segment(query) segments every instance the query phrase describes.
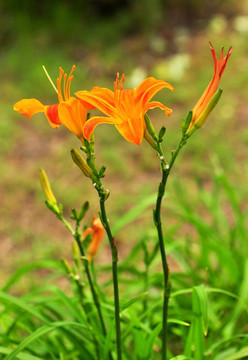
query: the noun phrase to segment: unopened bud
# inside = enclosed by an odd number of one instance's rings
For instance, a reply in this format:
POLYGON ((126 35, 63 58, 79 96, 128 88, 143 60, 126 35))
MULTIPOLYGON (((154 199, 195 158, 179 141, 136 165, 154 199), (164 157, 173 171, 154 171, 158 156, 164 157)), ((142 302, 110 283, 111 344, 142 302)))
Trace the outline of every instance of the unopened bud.
POLYGON ((75 149, 71 149, 71 155, 74 162, 81 170, 86 177, 91 177, 91 176, 93 172, 91 168, 88 165, 79 152, 75 149))
POLYGON ((72 245, 72 251, 75 265, 76 265, 78 269, 80 265, 80 255, 78 246, 75 240, 74 242, 73 240, 72 245))
POLYGON ((110 194, 110 191, 107 189, 105 189, 103 193, 104 196, 104 200, 107 200, 110 194))
POLYGON ((46 198, 50 203, 55 204, 57 203, 56 199, 51 189, 49 181, 45 171, 41 168, 39 172, 40 180, 42 188, 44 192, 46 198))
POLYGON ((160 143, 161 142, 163 141, 163 138, 166 132, 166 128, 164 125, 160 130, 158 135, 160 143))
POLYGON ((218 89, 212 97, 206 107, 197 119, 196 119, 194 124, 192 128, 188 131, 187 130, 187 135, 190 136, 199 128, 203 126, 207 119, 209 115, 215 107, 217 104, 221 96, 223 91, 222 89, 218 89))
POLYGON ((72 270, 67 260, 65 259, 61 259, 61 263, 63 266, 68 275, 71 274, 72 270))
POLYGON ((144 117, 146 126, 148 132, 154 140, 157 140, 157 136, 155 130, 149 117, 146 113, 144 117))
POLYGON ((81 207, 78 217, 78 220, 81 221, 85 216, 85 215, 89 208, 89 203, 87 200, 81 207))
POLYGON ((184 134, 187 131, 191 123, 193 115, 193 112, 191 111, 190 110, 187 116, 185 120, 184 118, 181 123, 181 128, 184 134))

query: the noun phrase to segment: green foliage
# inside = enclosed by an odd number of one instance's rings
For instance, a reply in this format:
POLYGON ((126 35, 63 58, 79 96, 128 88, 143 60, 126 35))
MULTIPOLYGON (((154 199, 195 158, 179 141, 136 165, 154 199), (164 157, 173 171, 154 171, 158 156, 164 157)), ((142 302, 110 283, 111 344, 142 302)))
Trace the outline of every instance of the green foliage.
MULTIPOLYGON (((183 237, 178 236, 180 226, 166 232, 166 239, 168 254, 179 265, 180 269, 171 273, 173 286, 168 322, 169 330, 170 360, 198 360, 202 359, 225 360, 242 359, 248 357, 246 326, 248 317, 247 312, 247 296, 248 264, 246 258, 245 226, 247 217, 241 210, 240 203, 243 198, 238 198, 224 174, 217 172, 213 182, 214 191, 205 190, 198 181, 198 192, 188 201, 181 183, 175 181, 177 200, 171 209, 177 217, 181 225, 188 223, 191 227, 190 233, 196 235, 189 237, 185 232, 183 237), (232 223, 227 222, 226 217, 231 213, 225 213, 225 207, 232 208, 232 223), (199 199, 204 208, 198 216, 195 206, 196 199, 199 208, 199 199), (237 247, 235 239, 239 240, 237 247)), ((45 359, 95 359, 95 340, 103 359, 108 359, 109 351, 114 351, 114 314, 113 301, 108 297, 111 293, 111 281, 107 280, 104 273, 109 271, 109 267, 94 264, 95 277, 100 277, 98 288, 107 329, 107 340, 103 341, 84 272, 81 274, 85 282, 81 296, 71 277, 72 292, 63 292, 57 286, 40 284, 27 294, 17 297, 11 295, 21 277, 28 277, 30 272, 41 267, 53 269, 60 277, 62 268, 54 262, 45 262, 22 267, 11 278, 0 293, 1 305, 1 343, 0 352, 5 360, 16 359, 38 360, 45 359), (90 318, 91 327, 88 322, 90 318)), ((121 319, 124 359, 157 360, 160 356, 156 352, 161 346, 160 340, 162 299, 159 295, 162 284, 160 272, 157 271, 160 255, 155 251, 150 262, 149 257, 156 243, 156 232, 144 230, 139 241, 120 264, 119 273, 121 288, 121 319), (145 262, 146 266, 142 265, 142 257, 145 253, 145 262)), ((151 205, 151 200, 131 209, 126 217, 117 224, 118 231, 137 219, 145 209, 151 205)))

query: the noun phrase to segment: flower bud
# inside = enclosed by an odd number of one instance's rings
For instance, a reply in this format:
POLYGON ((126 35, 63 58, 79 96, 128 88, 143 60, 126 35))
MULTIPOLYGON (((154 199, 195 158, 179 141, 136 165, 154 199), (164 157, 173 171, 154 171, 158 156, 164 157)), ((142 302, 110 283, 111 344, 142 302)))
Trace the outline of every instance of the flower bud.
POLYGON ((217 104, 221 96, 223 91, 222 89, 218 89, 214 94, 210 100, 206 107, 200 115, 195 121, 193 127, 188 131, 187 132, 188 136, 190 136, 199 128, 203 126, 207 119, 210 114, 217 104))
POLYGON ((86 177, 91 177, 91 176, 93 172, 91 168, 88 165, 79 152, 75 149, 71 149, 71 155, 74 162, 81 170, 86 177))
POLYGON ((55 197, 51 189, 49 181, 47 176, 44 170, 41 168, 39 173, 41 185, 44 192, 46 198, 49 202, 53 204, 57 204, 56 198, 55 197))
POLYGON ((67 260, 63 258, 62 260, 61 258, 61 263, 67 274, 70 275, 72 272, 71 266, 69 264, 67 260))
POLYGON ((157 136, 155 130, 151 121, 148 115, 146 113, 144 117, 146 126, 148 132, 154 140, 157 140, 157 136))
POLYGON ((74 242, 73 240, 72 245, 72 250, 74 261, 75 264, 78 269, 80 266, 80 255, 78 246, 75 240, 74 242))
POLYGON ((166 128, 164 125, 160 130, 158 136, 160 142, 164 141, 163 140, 163 138, 166 132, 166 128))
POLYGON ((186 119, 183 119, 181 123, 181 128, 184 134, 185 133, 186 133, 192 121, 193 115, 193 111, 189 111, 188 115, 187 115, 186 119))

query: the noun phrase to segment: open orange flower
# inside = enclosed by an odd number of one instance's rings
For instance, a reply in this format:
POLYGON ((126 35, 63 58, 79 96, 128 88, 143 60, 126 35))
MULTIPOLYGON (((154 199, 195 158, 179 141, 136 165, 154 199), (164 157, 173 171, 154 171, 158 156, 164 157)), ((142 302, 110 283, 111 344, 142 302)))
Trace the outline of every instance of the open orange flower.
POLYGON ((89 234, 93 235, 89 246, 88 255, 88 261, 90 262, 97 252, 97 251, 104 236, 105 231, 103 226, 99 218, 95 216, 93 216, 93 219, 90 227, 84 230, 83 235, 83 239, 89 234))
POLYGON ((72 72, 76 69, 74 64, 68 77, 66 73, 64 73, 63 69, 59 68, 60 73, 57 79, 57 87, 58 99, 59 103, 52 105, 45 106, 41 102, 36 99, 24 99, 18 102, 14 106, 14 110, 15 110, 29 118, 39 112, 44 112, 48 120, 50 125, 54 128, 60 127, 59 125, 63 124, 80 139, 83 141, 83 127, 87 117, 87 108, 79 101, 74 97, 70 97, 70 92, 71 82, 73 78, 72 72), (63 82, 63 93, 62 90, 62 80, 63 82))
MULTIPOLYGON (((206 108, 214 94, 215 94, 218 88, 220 80, 225 69, 228 60, 231 54, 233 49, 230 47, 225 57, 223 56, 224 48, 222 48, 219 60, 217 58, 216 52, 211 42, 210 43, 210 49, 213 57, 214 65, 214 74, 209 84, 196 104, 193 109, 193 113, 192 120, 187 131, 187 134, 191 128, 196 124, 197 126, 197 121, 206 108)), ((202 126, 206 119, 204 117, 204 122, 198 125, 200 126, 198 127, 202 126)))
POLYGON ((160 90, 163 88, 168 88, 174 92, 174 88, 167 82, 150 77, 146 79, 135 89, 123 89, 123 84, 125 80, 124 74, 119 81, 119 73, 117 73, 117 77, 115 83, 114 92, 105 88, 95 87, 90 91, 80 91, 76 93, 77 97, 82 100, 82 103, 86 106, 89 104, 98 109, 108 116, 108 117, 97 116, 92 118, 85 123, 84 130, 84 136, 88 141, 97 124, 106 123, 114 124, 123 137, 127 140, 139 146, 142 141, 146 127, 144 117, 145 113, 150 109, 157 107, 159 107, 165 111, 167 116, 171 115, 172 110, 158 101, 150 101, 153 96, 160 90))

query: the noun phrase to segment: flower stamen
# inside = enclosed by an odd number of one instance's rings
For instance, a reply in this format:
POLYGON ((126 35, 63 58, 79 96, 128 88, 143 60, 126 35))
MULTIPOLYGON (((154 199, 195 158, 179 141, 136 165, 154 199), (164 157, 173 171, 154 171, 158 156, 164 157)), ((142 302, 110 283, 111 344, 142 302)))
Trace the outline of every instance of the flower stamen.
POLYGON ((66 101, 67 100, 66 95, 66 86, 67 82, 66 81, 67 77, 67 73, 65 73, 64 76, 63 88, 64 100, 66 101))
POLYGON ((61 85, 62 79, 64 72, 62 68, 60 67, 59 66, 60 75, 59 73, 59 78, 57 78, 57 82, 58 98, 59 102, 63 102, 64 101, 61 89, 61 85))
POLYGON ((75 65, 73 65, 67 80, 66 89, 66 93, 65 91, 64 96, 66 100, 70 98, 70 91, 71 83, 73 78, 72 73, 73 73, 75 69, 75 65))
POLYGON ((49 81, 56 92, 58 95, 58 91, 56 87, 48 73, 44 65, 42 65, 42 67, 49 81))

